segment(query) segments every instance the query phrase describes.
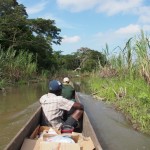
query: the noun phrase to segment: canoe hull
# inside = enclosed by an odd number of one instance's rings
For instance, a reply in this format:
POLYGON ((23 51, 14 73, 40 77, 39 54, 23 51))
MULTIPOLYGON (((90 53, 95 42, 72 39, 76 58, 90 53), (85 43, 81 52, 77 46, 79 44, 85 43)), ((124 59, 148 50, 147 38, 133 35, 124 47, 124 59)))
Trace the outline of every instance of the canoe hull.
MULTIPOLYGON (((6 147, 4 150, 20 150, 21 147, 25 138, 29 137, 37 126, 40 124, 41 124, 43 115, 42 114, 42 110, 41 105, 37 110, 32 116, 29 120, 24 126, 18 133, 11 141, 6 147)), ((84 113, 82 123, 82 133, 83 135, 88 137, 89 136, 90 136, 95 146, 95 150, 102 150, 102 148, 98 140, 94 130, 86 113, 85 111, 84 113)))
POLYGON ((40 106, 30 119, 24 126, 11 141, 6 147, 4 150, 20 150, 21 147, 25 138, 30 136, 31 134, 34 130, 39 124, 41 121, 42 109, 40 106))

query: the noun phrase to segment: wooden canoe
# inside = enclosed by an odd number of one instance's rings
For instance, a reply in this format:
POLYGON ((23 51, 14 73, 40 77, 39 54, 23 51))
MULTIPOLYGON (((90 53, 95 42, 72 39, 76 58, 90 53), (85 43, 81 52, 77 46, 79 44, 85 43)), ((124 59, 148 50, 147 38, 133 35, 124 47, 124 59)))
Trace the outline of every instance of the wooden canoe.
MULTIPOLYGON (((31 134, 34 130, 42 121, 42 109, 40 106, 37 110, 32 116, 29 120, 24 126, 11 141, 6 147, 4 150, 20 150, 21 147, 25 138, 30 137, 31 134)), ((84 112, 82 126, 82 133, 83 135, 88 137, 89 136, 90 136, 95 146, 95 150, 102 150, 102 148, 93 129, 93 128, 86 113, 87 112, 84 112)))

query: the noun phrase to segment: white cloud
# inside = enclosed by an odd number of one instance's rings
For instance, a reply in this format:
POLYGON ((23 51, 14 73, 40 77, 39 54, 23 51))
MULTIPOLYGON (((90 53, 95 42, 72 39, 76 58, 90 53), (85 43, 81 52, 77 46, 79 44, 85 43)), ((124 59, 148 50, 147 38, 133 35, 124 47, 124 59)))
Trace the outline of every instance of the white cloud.
POLYGON ((57 4, 61 7, 59 8, 69 9, 71 11, 78 12, 94 8, 98 11, 96 12, 102 12, 107 14, 108 15, 113 15, 122 12, 132 11, 132 9, 136 8, 142 5, 143 0, 112 0, 81 0, 57 0, 57 4))
POLYGON ((115 31, 116 34, 126 35, 129 34, 127 35, 131 34, 135 34, 140 32, 141 28, 140 26, 136 24, 134 25, 135 24, 131 24, 125 27, 123 27, 115 31))
POLYGON ((145 6, 137 8, 134 12, 135 14, 139 15, 139 22, 142 23, 150 23, 150 13, 149 9, 150 11, 150 6, 145 6))
POLYGON ((150 31, 150 25, 143 25, 143 30, 146 31, 150 31))
POLYGON ((98 8, 97 11, 99 12, 103 12, 107 14, 108 15, 113 15, 121 12, 125 12, 125 13, 129 11, 131 12, 132 10, 133 9, 138 7, 141 6, 142 2, 141 4, 142 0, 120 0, 122 1, 118 0, 106 0, 102 2, 101 3, 98 8))
POLYGON ((26 10, 29 15, 38 13, 45 9, 46 5, 47 5, 47 1, 43 1, 39 3, 37 3, 37 4, 30 7, 27 7, 26 10))
POLYGON ((80 41, 80 37, 78 36, 74 36, 70 37, 64 36, 62 40, 62 43, 75 43, 79 41, 80 41))
POLYGON ((141 26, 137 24, 130 24, 130 25, 123 27, 120 28, 116 30, 110 30, 106 32, 100 32, 95 35, 93 39, 95 40, 94 43, 99 43, 99 47, 103 47, 104 49, 106 42, 112 49, 118 46, 124 47, 126 42, 127 42, 129 38, 134 37, 137 35, 139 35, 142 28, 143 29, 145 33, 146 30, 148 34, 150 31, 150 25, 146 24, 148 25, 141 25, 141 26), (103 46, 102 44, 103 42, 103 46))
POLYGON ((102 1, 100 0, 57 0, 57 4, 58 4, 60 8, 65 8, 66 10, 66 8, 70 10, 70 11, 77 12, 90 9, 94 7, 99 1, 102 1))
POLYGON ((56 25, 60 28, 74 29, 75 27, 72 25, 68 23, 60 18, 57 17, 52 14, 48 13, 49 14, 45 14, 41 16, 41 18, 48 19, 55 20, 56 25))
POLYGON ((108 45, 112 45, 115 44, 114 46, 119 46, 117 45, 116 45, 118 41, 119 42, 121 39, 122 41, 124 37, 122 35, 118 34, 114 31, 112 30, 110 30, 106 32, 101 32, 96 34, 93 39, 97 42, 95 43, 99 43, 100 46, 98 47, 104 47, 104 46, 107 42, 108 45), (102 45, 103 43, 103 46, 102 45))

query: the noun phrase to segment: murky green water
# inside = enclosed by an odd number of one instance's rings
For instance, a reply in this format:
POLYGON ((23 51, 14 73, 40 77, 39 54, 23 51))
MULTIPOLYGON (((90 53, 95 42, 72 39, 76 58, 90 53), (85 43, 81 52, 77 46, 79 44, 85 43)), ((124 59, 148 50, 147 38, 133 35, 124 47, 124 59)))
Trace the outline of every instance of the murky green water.
POLYGON ((46 83, 43 83, 39 84, 34 84, 17 86, 9 88, 6 89, 6 92, 2 93, 4 92, 0 91, 0 149, 3 149, 6 145, 16 134, 23 126, 28 120, 30 117, 35 111, 39 105, 38 100, 42 94, 46 92, 46 83))

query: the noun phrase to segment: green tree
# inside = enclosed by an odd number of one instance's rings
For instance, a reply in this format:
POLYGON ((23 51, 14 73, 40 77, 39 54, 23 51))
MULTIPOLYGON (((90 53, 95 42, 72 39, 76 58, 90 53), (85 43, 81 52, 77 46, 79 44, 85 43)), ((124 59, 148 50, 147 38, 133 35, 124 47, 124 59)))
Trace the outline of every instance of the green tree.
POLYGON ((29 19, 24 6, 22 4, 18 4, 17 1, 13 0, 0 0, 0 44, 3 50, 7 50, 9 48, 13 48, 18 52, 22 49, 26 50, 34 54, 34 60, 38 59, 37 60, 39 70, 44 69, 51 69, 52 64, 54 59, 51 59, 53 54, 52 44, 60 44, 62 38, 58 35, 61 31, 60 29, 55 26, 55 22, 54 20, 38 18, 36 19, 29 19))
POLYGON ((96 69, 100 67, 105 65, 107 60, 106 61, 106 56, 100 52, 96 51, 97 50, 92 50, 89 48, 81 47, 83 48, 78 49, 76 53, 76 59, 77 57, 80 61, 80 65, 77 67, 82 69, 80 70, 93 71, 91 70, 96 69))
POLYGON ((75 70, 80 69, 82 71, 91 71, 100 67, 105 65, 106 63, 106 56, 100 52, 93 50, 92 50, 88 48, 83 48, 83 47, 79 49, 78 48, 77 52, 71 53, 73 54, 62 55, 61 53, 62 51, 55 52, 54 54, 55 62, 57 61, 57 68, 62 69, 71 70, 75 70))
POLYGON ((63 68, 67 69, 68 70, 74 70, 79 66, 80 62, 78 58, 77 58, 75 54, 69 54, 65 55, 62 55, 62 59, 63 65, 62 63, 63 68))
POLYGON ((27 14, 23 5, 19 5, 16 1, 8 0, 0 0, 0 30, 1 36, 0 43, 2 48, 4 49, 8 49, 10 47, 15 47, 20 43, 19 41, 21 38, 22 37, 26 36, 26 32, 28 31, 28 27, 26 25, 27 14))

